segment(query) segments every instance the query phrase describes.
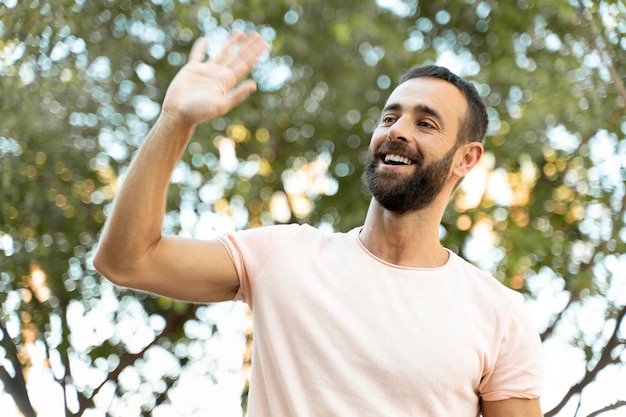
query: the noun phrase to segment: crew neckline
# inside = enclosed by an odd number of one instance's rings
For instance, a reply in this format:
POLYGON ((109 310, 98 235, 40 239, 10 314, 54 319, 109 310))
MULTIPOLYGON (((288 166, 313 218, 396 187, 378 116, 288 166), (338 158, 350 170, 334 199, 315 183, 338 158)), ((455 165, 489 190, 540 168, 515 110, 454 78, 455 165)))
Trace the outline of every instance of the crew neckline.
POLYGON ((375 255, 367 249, 359 237, 360 231, 364 227, 361 226, 353 228, 350 232, 360 248, 368 257, 381 264, 385 266, 397 269, 408 271, 439 271, 449 266, 452 262, 454 254, 451 250, 445 247, 444 248, 448 254, 448 258, 446 262, 442 265, 437 267, 427 268, 429 267, 412 267, 399 265, 386 261, 375 255))

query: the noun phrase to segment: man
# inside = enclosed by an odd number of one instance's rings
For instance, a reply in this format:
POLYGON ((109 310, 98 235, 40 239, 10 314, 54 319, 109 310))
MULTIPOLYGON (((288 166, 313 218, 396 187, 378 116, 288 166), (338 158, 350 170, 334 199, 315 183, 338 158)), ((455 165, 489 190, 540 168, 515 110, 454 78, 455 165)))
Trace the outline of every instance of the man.
POLYGON ((268 47, 258 34, 236 33, 219 55, 205 62, 206 39, 198 40, 191 50, 189 62, 173 80, 164 100, 162 113, 133 161, 106 224, 94 262, 99 271, 115 283, 191 302, 212 302, 236 299, 245 301, 253 311, 255 336, 249 406, 250 417, 370 416, 497 417, 540 417, 541 344, 524 310, 521 297, 440 245, 439 224, 451 193, 483 155, 482 139, 487 126, 485 108, 472 85, 436 66, 412 69, 389 97, 371 141, 366 176, 373 198, 363 226, 346 233, 325 234, 310 226, 288 225, 265 227, 230 234, 211 242, 160 235, 168 180, 196 125, 227 112, 256 88, 251 79, 238 84, 268 47))

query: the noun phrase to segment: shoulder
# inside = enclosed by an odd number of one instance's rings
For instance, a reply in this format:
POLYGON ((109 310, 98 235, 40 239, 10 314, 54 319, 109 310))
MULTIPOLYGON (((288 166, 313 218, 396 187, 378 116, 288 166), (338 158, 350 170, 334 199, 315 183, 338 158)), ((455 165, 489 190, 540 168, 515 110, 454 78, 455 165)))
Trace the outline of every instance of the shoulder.
POLYGON ((460 278, 458 282, 462 285, 466 301, 474 306, 474 313, 492 323, 495 330, 502 335, 521 337, 527 341, 522 343, 536 344, 538 337, 537 327, 532 315, 525 302, 524 296, 519 292, 508 287, 491 275, 465 260, 457 255, 451 255, 455 257, 452 261, 459 272, 460 278))
POLYGON ((330 239, 339 234, 320 230, 312 226, 305 224, 286 224, 284 225, 273 225, 265 226, 233 232, 219 238, 219 240, 228 246, 234 246, 242 250, 246 248, 254 248, 255 252, 260 253, 264 251, 275 251, 278 249, 289 251, 308 246, 330 239))
POLYGON ((479 268, 463 258, 456 254, 451 252, 451 258, 450 262, 462 277, 463 282, 479 294, 481 298, 484 298, 496 300, 500 303, 504 303, 523 304, 523 298, 522 294, 508 287, 489 273, 479 268))

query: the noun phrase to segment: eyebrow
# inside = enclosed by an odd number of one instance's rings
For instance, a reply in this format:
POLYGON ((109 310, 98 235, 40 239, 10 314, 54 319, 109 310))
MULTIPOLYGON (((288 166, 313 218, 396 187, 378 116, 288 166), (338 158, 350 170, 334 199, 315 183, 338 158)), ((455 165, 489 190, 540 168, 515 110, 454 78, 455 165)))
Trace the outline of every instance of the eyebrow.
MULTIPOLYGON (((440 123, 442 127, 444 127, 444 123, 443 119, 438 111, 432 107, 422 104, 418 104, 413 107, 413 113, 421 113, 429 115, 436 119, 440 123)), ((384 107, 382 112, 383 114, 389 111, 395 111, 402 110, 402 105, 398 103, 390 103, 384 107)))

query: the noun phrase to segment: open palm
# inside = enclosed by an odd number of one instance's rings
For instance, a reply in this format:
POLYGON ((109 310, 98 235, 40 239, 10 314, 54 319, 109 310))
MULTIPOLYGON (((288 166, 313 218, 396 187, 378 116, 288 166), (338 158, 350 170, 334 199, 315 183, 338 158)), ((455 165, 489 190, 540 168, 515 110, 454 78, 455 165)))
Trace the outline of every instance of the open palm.
POLYGON ((227 44, 217 56, 205 61, 208 40, 204 38, 198 39, 192 47, 188 63, 180 70, 168 88, 163 105, 163 112, 171 114, 183 122, 194 125, 224 114, 244 100, 250 93, 256 90, 256 83, 252 80, 240 81, 249 74, 261 54, 268 50, 269 46, 259 34, 255 32, 247 34, 237 31, 232 34, 227 44))

